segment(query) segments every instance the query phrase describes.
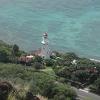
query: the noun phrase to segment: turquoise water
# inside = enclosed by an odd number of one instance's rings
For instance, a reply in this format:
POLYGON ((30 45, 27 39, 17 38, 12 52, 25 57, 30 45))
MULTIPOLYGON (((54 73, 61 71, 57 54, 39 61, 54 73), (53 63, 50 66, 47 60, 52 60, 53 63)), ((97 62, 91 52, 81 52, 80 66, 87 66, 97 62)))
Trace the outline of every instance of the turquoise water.
POLYGON ((54 50, 65 51, 71 51, 76 53, 79 55, 87 57, 96 58, 100 59, 100 0, 0 0, 0 39, 4 40, 10 43, 17 43, 20 47, 21 48, 30 51, 30 50, 34 50, 40 47, 41 47, 41 37, 43 32, 48 32, 49 34, 50 48, 54 50))

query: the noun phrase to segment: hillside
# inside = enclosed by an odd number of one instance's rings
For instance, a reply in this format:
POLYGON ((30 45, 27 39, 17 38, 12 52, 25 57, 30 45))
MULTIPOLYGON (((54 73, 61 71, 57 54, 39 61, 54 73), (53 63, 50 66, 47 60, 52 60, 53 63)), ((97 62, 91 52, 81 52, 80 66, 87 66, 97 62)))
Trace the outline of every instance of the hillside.
POLYGON ((100 63, 98 62, 92 61, 86 58, 81 58, 76 55, 76 54, 68 52, 66 53, 60 53, 56 51, 54 51, 54 55, 50 55, 52 56, 48 59, 44 59, 38 56, 34 56, 29 63, 31 64, 27 64, 27 62, 21 63, 23 62, 18 62, 17 59, 24 55, 28 55, 30 53, 25 53, 25 52, 20 50, 20 49, 16 44, 12 46, 13 45, 9 45, 1 41, 0 44, 0 89, 1 89, 0 96, 0 100, 45 100, 76 100, 77 96, 77 95, 73 89, 70 87, 73 86, 77 88, 83 88, 88 87, 92 93, 100 94, 99 88, 100 84, 100 63), (11 86, 12 87, 11 91, 5 92, 4 88, 2 90, 2 87, 6 87, 5 86, 6 83, 6 86, 11 86), (32 98, 38 97, 38 96, 43 99, 34 99, 32 98))
POLYGON ((63 98, 66 98, 62 100, 66 100, 68 98, 71 100, 72 100, 73 97, 75 97, 75 94, 73 90, 71 90, 70 86, 69 86, 58 81, 57 82, 56 76, 53 71, 49 69, 49 75, 47 71, 45 73, 45 70, 41 71, 43 70, 38 71, 33 68, 28 68, 24 66, 20 65, 12 64, 6 64, 0 63, 0 80, 2 81, 6 81, 10 83, 17 92, 16 94, 16 91, 13 95, 13 92, 9 94, 8 98, 7 100, 27 100, 25 99, 28 92, 30 92, 35 95, 38 95, 39 94, 49 98, 52 98, 54 100, 58 100, 57 98, 59 98, 59 99, 60 100, 60 95, 61 96, 63 96, 63 98), (54 73, 52 74, 50 76, 50 73, 54 73), (10 95, 10 99, 9 98, 10 95), (50 91, 52 92, 49 92, 50 91))

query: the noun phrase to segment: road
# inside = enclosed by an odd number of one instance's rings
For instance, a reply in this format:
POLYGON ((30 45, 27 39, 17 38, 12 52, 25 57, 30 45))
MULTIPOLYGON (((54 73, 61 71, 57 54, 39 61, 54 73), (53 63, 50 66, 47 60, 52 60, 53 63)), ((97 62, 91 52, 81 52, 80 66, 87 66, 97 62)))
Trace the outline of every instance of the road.
POLYGON ((100 96, 97 95, 84 90, 75 88, 74 86, 73 88, 76 92, 80 100, 100 100, 100 96))

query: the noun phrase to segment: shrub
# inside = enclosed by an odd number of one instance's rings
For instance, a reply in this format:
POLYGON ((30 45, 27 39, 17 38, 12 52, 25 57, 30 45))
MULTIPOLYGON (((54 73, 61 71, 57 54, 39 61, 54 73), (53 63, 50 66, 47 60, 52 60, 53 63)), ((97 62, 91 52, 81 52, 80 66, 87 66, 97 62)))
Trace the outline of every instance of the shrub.
POLYGON ((94 92, 98 94, 100 94, 100 78, 99 78, 94 82, 95 83, 90 86, 90 91, 94 92))
POLYGON ((46 67, 44 65, 38 62, 35 62, 33 65, 35 69, 44 69, 46 67))
POLYGON ((53 62, 55 61, 51 59, 47 59, 45 60, 46 66, 51 67, 53 66, 55 62, 53 62))
POLYGON ((47 84, 47 87, 44 93, 46 97, 47 96, 49 99, 58 100, 68 100, 66 99, 70 98, 70 100, 72 100, 76 98, 76 94, 70 87, 65 84, 57 82, 52 83, 54 82, 47 84))

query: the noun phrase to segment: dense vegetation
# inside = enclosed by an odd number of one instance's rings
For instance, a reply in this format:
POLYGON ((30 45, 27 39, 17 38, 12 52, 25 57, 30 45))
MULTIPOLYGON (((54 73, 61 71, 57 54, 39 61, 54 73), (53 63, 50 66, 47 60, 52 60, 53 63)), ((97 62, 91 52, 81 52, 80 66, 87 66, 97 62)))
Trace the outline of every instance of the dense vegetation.
POLYGON ((8 63, 9 62, 13 62, 11 63, 16 62, 17 57, 21 56, 19 55, 25 54, 25 52, 18 49, 20 48, 15 44, 13 45, 9 45, 2 41, 0 41, 0 62, 8 63))
POLYGON ((58 81, 54 72, 51 68, 51 71, 49 68, 49 73, 48 75, 48 71, 42 70, 38 71, 33 68, 28 68, 24 66, 20 65, 12 64, 6 64, 0 63, 0 80, 5 80, 11 83, 16 90, 18 92, 15 95, 14 99, 9 99, 12 100, 24 100, 26 96, 27 92, 30 92, 35 95, 40 94, 49 98, 49 99, 58 100, 63 100, 61 99, 66 100, 68 97, 68 100, 73 100, 76 96, 75 92, 66 84, 62 83, 58 81))
POLYGON ((11 92, 6 100, 29 100, 27 98, 29 94, 30 93, 34 95, 38 95, 39 94, 43 96, 48 98, 48 100, 74 100, 76 97, 76 93, 71 89, 71 85, 80 88, 89 87, 92 92, 100 94, 100 63, 98 62, 92 61, 88 59, 78 57, 76 54, 72 53, 61 53, 54 51, 50 58, 51 59, 44 59, 38 56, 34 56, 28 67, 26 63, 19 64, 17 60, 21 55, 25 55, 28 54, 22 51, 21 51, 17 45, 9 45, 5 43, 2 41, 0 41, 0 80, 2 81, 6 81, 11 83, 13 87, 17 92, 11 93, 13 92, 11 92), (70 84, 69 86, 68 84, 70 83, 70 84))
MULTIPOLYGON (((100 63, 98 62, 92 61, 88 59, 84 58, 80 58, 76 55, 74 53, 70 53, 62 54, 57 52, 56 56, 58 57, 51 57, 54 59, 55 63, 53 63, 52 67, 54 70, 57 76, 62 77, 65 79, 65 83, 66 82, 70 83, 69 82, 74 86, 80 88, 89 87, 90 85, 90 89, 93 89, 90 91, 94 91, 99 94, 100 94, 100 92, 97 90, 99 90, 100 82, 100 63), (75 61, 75 62, 72 61, 76 60, 75 61)), ((52 59, 51 60, 52 62, 52 59)))

